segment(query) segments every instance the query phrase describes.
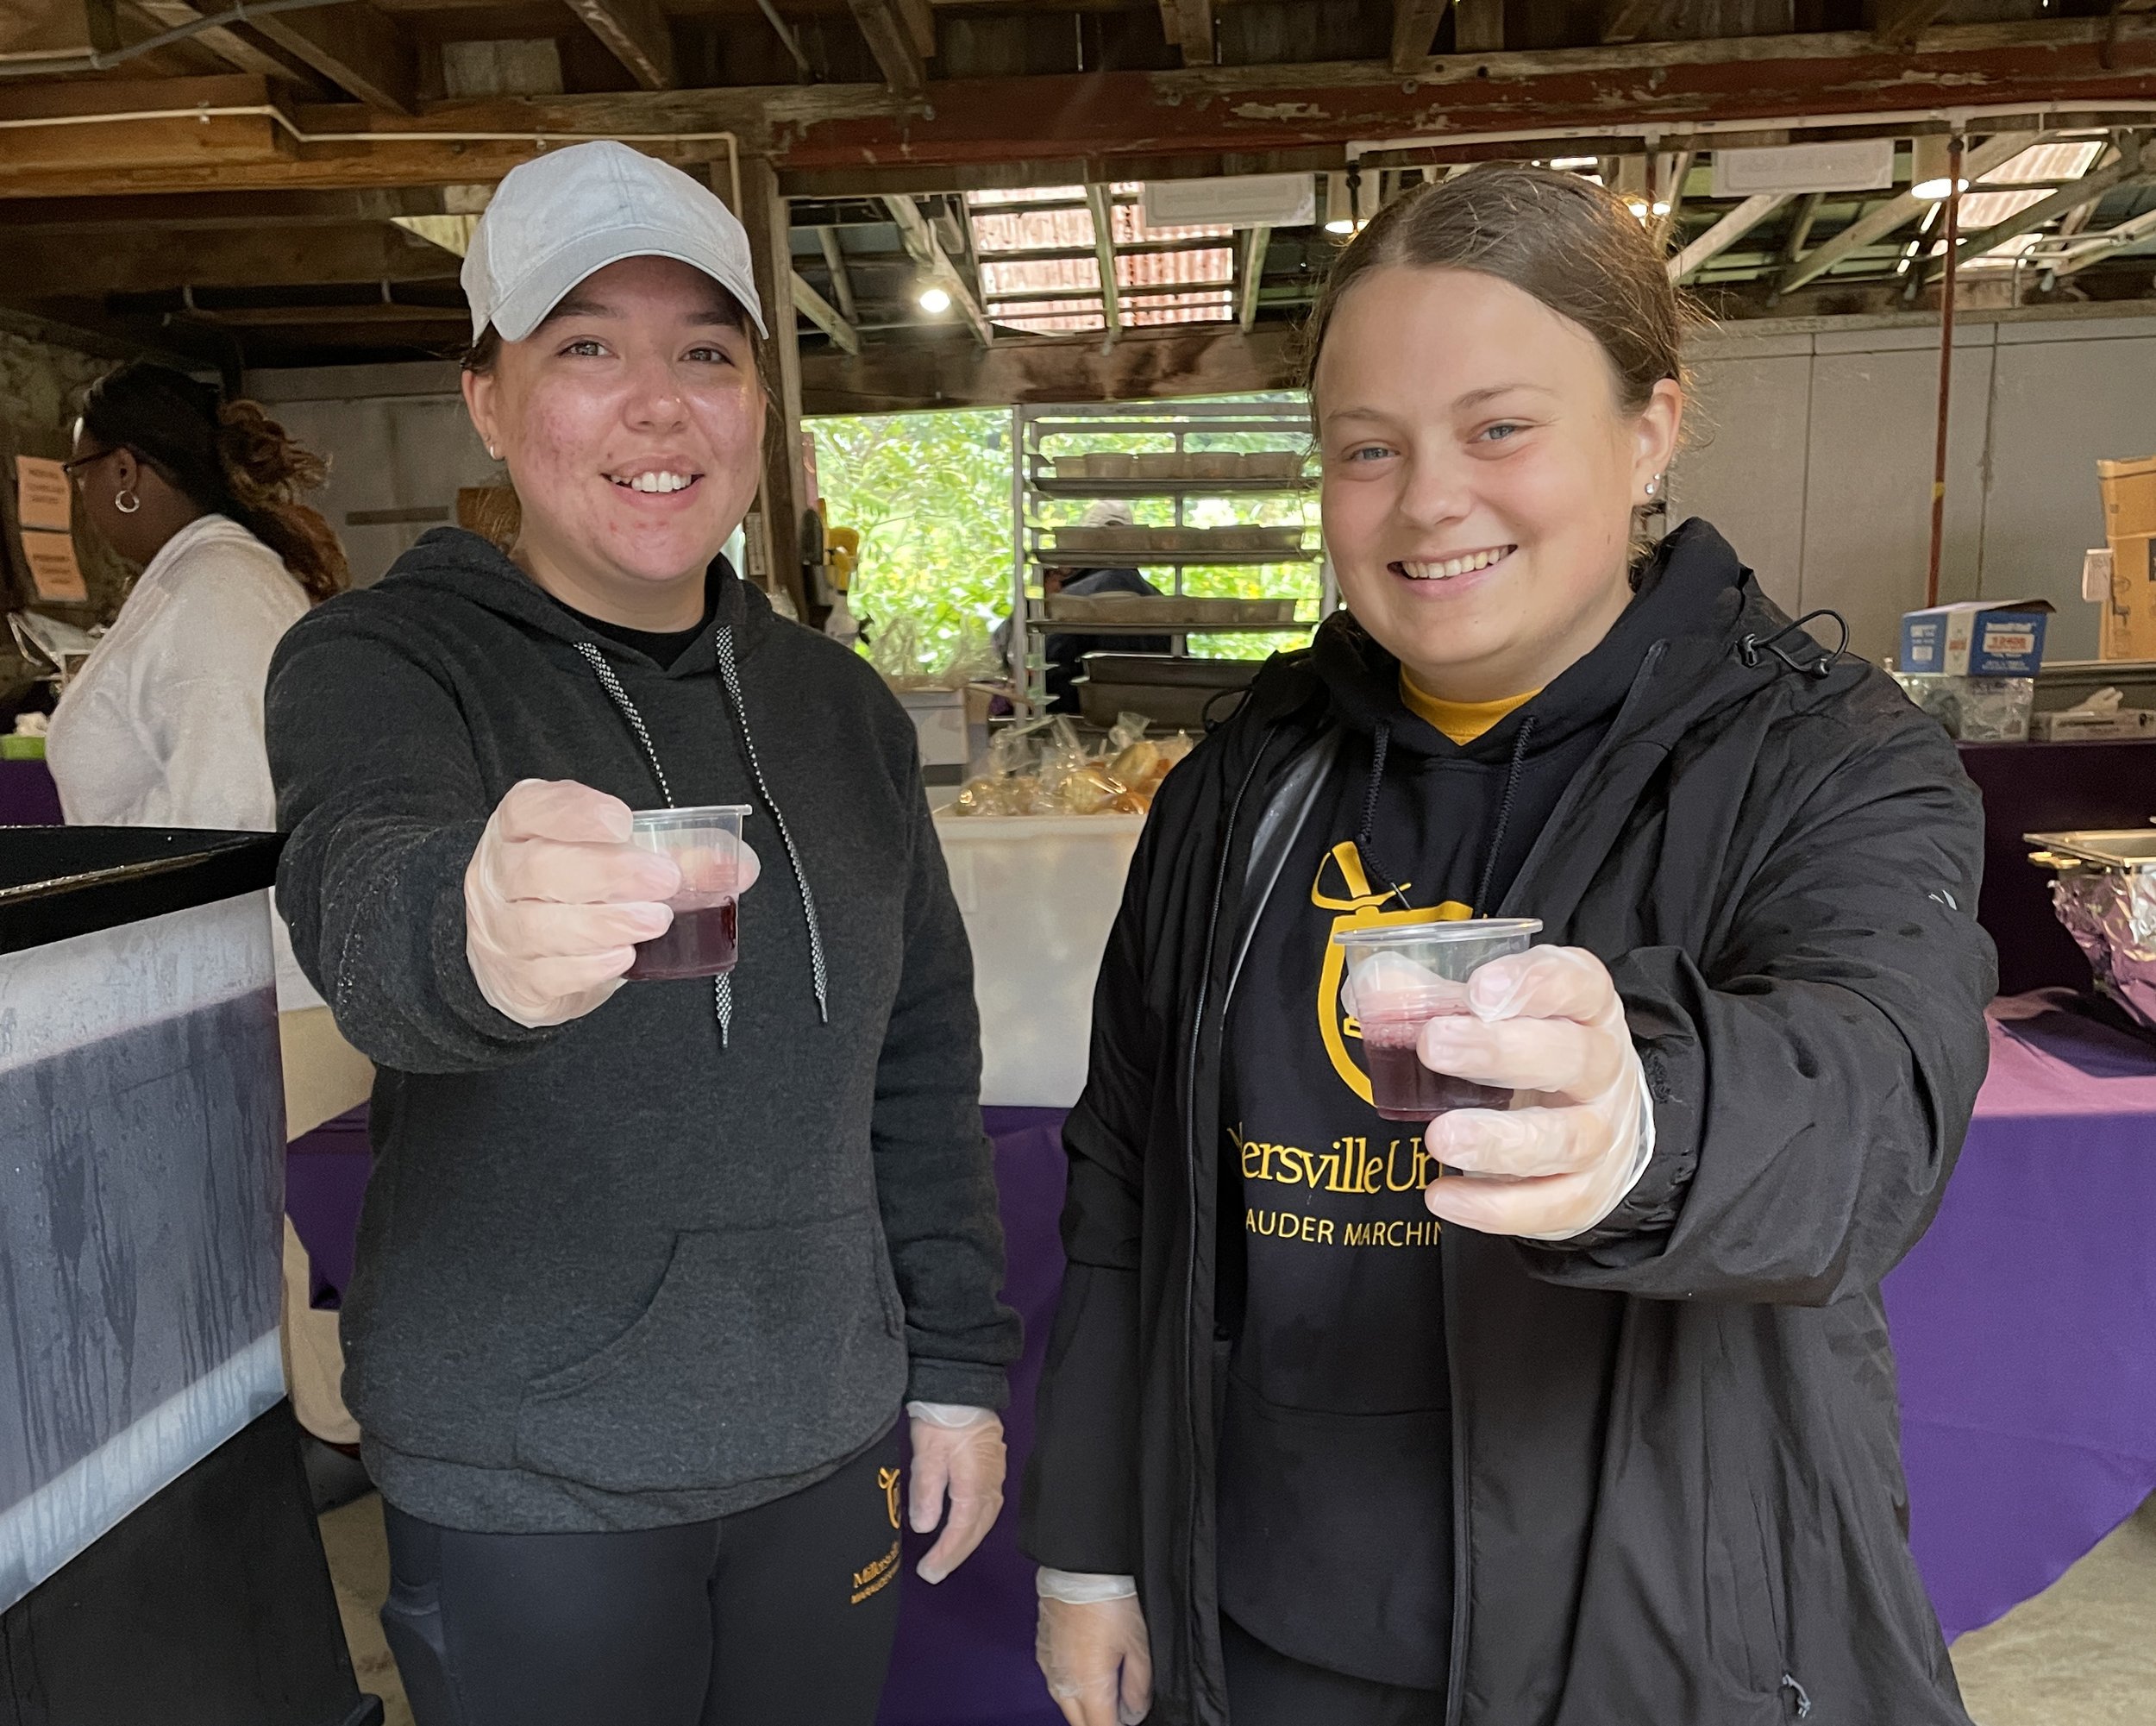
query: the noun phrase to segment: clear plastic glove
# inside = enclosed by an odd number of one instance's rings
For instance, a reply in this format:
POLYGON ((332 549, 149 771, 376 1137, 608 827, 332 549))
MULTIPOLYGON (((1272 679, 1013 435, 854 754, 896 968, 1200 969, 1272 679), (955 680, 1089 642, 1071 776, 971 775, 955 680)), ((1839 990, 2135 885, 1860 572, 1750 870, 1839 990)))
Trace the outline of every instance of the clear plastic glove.
POLYGON ((1062 1572, 1043 1572, 1037 1632, 1037 1660, 1051 1696, 1070 1726, 1134 1726, 1149 1714, 1152 1698, 1152 1672, 1148 1628, 1134 1590, 1107 1598, 1082 1601, 1059 1599, 1045 1591, 1062 1572))
POLYGON ((971 1555, 994 1522, 1001 1509, 1007 1459, 1001 1422, 994 1412, 981 1408, 913 1402, 907 1404, 912 1449, 909 1509, 912 1529, 924 1535, 943 1522, 943 1533, 917 1566, 917 1573, 930 1585, 940 1583, 971 1555), (947 1491, 950 1515, 943 1516, 947 1491))
MULTIPOLYGON (((680 888, 680 870, 671 860, 630 844, 631 813, 622 800, 573 781, 525 780, 511 788, 491 817, 465 873, 466 954, 484 998, 506 1017, 530 1028, 561 1024, 591 1012, 611 995, 635 959, 634 945, 666 932, 674 915, 664 901, 680 888)), ((743 844, 736 892, 746 892, 758 873, 754 852, 743 844)))
POLYGON ((1464 1178, 1441 1177, 1425 1190, 1427 1207, 1442 1220, 1486 1233, 1557 1241, 1583 1233, 1604 1220, 1636 1185, 1653 1152, 1653 1125, 1640 1064, 1614 984, 1601 961, 1583 949, 1539 947, 1490 963, 1475 973, 1468 984, 1468 1014, 1434 1018, 1423 1027, 1417 1052, 1432 1070, 1522 1092, 1511 1111, 1458 1110, 1437 1118, 1428 1127, 1424 1141, 1433 1158, 1464 1178))

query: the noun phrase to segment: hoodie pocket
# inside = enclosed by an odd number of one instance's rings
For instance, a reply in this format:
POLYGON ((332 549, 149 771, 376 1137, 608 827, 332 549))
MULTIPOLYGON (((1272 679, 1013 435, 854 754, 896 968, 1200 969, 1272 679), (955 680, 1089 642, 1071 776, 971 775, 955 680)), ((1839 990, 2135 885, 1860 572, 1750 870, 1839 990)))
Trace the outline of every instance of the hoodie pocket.
POLYGON ((799 1473, 860 1447, 889 1421, 904 1392, 907 1370, 902 1316, 878 1214, 866 1208, 837 1217, 751 1231, 681 1233, 649 1305, 622 1334, 591 1356, 529 1383, 517 1421, 517 1454, 522 1465, 611 1491, 710 1490, 799 1473))

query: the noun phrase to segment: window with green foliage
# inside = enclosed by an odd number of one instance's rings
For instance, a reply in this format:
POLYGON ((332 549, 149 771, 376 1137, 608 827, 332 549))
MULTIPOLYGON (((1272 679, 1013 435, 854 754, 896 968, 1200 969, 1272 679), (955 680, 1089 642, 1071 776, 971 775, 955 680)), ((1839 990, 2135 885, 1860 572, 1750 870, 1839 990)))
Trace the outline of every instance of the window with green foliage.
POLYGON ((871 627, 900 618, 912 619, 925 657, 949 660, 968 619, 991 630, 1010 610, 1012 549, 1011 416, 1005 409, 987 409, 820 418, 813 421, 818 481, 831 526, 852 526, 862 535, 862 559, 849 606, 871 627))
MULTIPOLYGON (((818 481, 830 525, 855 527, 862 536, 862 561, 849 605, 871 631, 900 618, 911 620, 924 662, 948 663, 968 622, 990 630, 1010 612, 1012 548, 1011 413, 999 407, 813 419, 818 481)), ((1312 564, 1188 567, 1182 571, 1182 591, 1209 597, 1303 598, 1306 615, 1314 618, 1318 574, 1312 564)), ((1191 525, 1219 525, 1240 520, 1277 525, 1316 518, 1315 497, 1192 500, 1184 518, 1191 525)), ((1191 652, 1224 656, 1257 656, 1307 640, 1307 631, 1191 637, 1191 652)), ((1124 435, 1067 439, 1068 449, 1172 448, 1172 437, 1124 435)), ((1239 449, 1265 447, 1264 437, 1224 433, 1195 436, 1190 447, 1239 449)), ((1165 524, 1174 518, 1172 501, 1139 497, 1132 504, 1140 524, 1165 524)), ((1078 519, 1083 503, 1048 503, 1042 512, 1045 520, 1078 519)), ((1297 395, 1238 398, 1272 404, 1301 399, 1297 395)), ((1173 584, 1173 573, 1155 570, 1163 587, 1173 584)))

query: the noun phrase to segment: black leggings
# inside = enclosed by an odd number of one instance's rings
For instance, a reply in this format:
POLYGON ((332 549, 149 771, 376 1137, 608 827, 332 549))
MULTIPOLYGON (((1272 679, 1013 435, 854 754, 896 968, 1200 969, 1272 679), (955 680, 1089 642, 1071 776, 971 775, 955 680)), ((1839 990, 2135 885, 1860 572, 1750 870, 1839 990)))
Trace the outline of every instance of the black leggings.
POLYGON ((380 1616, 419 1726, 872 1726, 890 1654, 899 1608, 900 1428, 829 1479, 790 1497, 723 1520, 617 1534, 479 1535, 441 1528, 385 1506, 392 1585, 380 1616))

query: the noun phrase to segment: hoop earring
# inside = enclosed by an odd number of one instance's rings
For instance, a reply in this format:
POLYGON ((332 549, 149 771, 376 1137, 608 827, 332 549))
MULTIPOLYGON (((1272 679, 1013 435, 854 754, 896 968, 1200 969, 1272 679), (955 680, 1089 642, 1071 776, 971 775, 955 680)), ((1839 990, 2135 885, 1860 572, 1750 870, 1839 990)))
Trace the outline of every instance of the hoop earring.
POLYGON ((130 515, 138 512, 141 504, 138 494, 131 490, 124 489, 116 493, 114 500, 116 508, 122 513, 130 515))

